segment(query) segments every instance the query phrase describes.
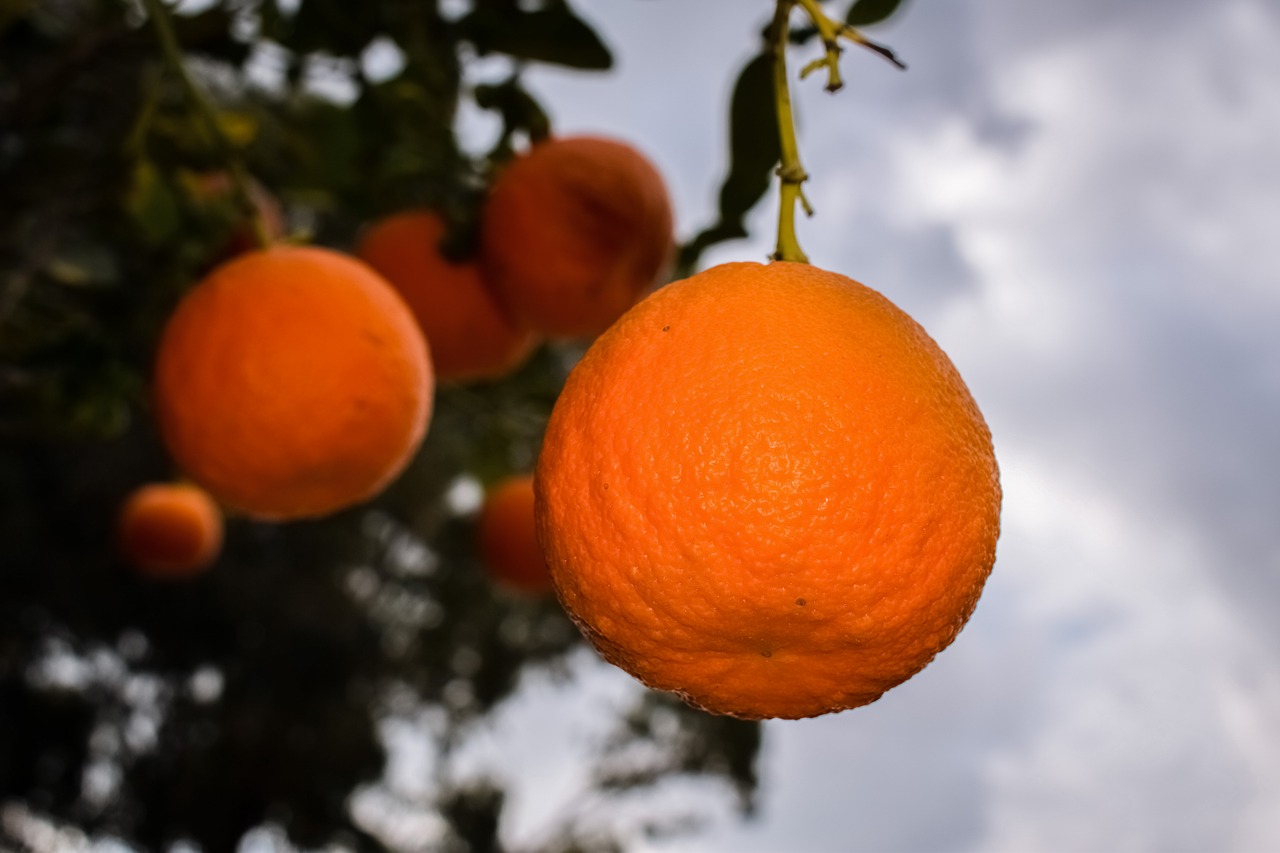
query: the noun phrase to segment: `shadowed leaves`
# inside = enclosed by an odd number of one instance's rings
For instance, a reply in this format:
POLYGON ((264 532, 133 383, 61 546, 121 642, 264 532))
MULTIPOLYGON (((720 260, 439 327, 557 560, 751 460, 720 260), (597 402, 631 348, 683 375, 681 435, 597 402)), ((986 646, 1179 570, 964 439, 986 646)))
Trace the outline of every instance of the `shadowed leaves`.
POLYGON ((516 8, 494 8, 481 6, 461 18, 457 24, 461 38, 472 43, 480 54, 503 53, 517 59, 550 63, 586 70, 603 70, 612 67, 611 52, 591 27, 574 14, 566 3, 554 3, 542 9, 527 12, 516 8))

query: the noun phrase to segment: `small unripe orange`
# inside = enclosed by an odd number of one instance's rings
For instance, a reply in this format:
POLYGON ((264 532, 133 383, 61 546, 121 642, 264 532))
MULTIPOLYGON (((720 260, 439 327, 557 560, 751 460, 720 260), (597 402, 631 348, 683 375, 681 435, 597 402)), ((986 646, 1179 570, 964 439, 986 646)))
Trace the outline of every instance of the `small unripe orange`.
POLYGON ((534 517, 534 501, 533 478, 529 475, 517 475, 500 481, 488 493, 481 511, 477 529, 477 540, 481 559, 492 580, 500 586, 533 595, 547 594, 552 588, 551 576, 538 541, 534 517))
POLYGON ((119 549, 129 564, 147 576, 163 579, 182 579, 199 574, 211 566, 220 552, 223 539, 223 518, 220 508, 204 490, 192 484, 146 484, 131 493, 122 505, 118 521, 119 549))

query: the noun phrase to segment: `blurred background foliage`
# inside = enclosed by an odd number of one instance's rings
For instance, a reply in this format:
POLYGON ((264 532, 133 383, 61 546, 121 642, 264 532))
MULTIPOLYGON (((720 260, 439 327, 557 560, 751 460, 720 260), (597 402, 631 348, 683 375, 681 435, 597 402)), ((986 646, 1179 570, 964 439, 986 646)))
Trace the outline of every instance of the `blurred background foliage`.
MULTIPOLYGON (((521 598, 490 585, 471 547, 478 487, 532 466, 543 424, 577 350, 550 346, 502 383, 440 388, 429 437, 411 468, 376 502, 319 521, 278 525, 231 519, 224 554, 212 571, 189 583, 161 583, 141 578, 120 562, 112 546, 117 505, 134 485, 175 476, 150 422, 146 381, 159 328, 181 294, 236 241, 244 217, 226 187, 224 158, 162 54, 142 6, 116 0, 41 0, 0 6, 0 680, 0 849, 38 847, 38 825, 79 833, 156 851, 181 841, 205 851, 235 850, 248 833, 272 826, 296 846, 486 851, 526 843, 498 835, 513 779, 456 772, 449 758, 518 690, 522 672, 537 667, 563 682, 562 701, 574 702, 572 653, 585 654, 580 638, 553 600, 521 598), (382 811, 359 808, 359 792, 386 790, 387 722, 410 721, 437 745, 434 765, 422 768, 424 796, 382 811), (414 838, 391 821, 431 828, 414 838)), ((588 71, 611 66, 607 45, 567 4, 480 0, 447 16, 423 0, 268 2, 216 2, 173 18, 187 65, 216 108, 220 128, 247 169, 280 205, 290 234, 347 249, 364 223, 405 206, 428 205, 447 211, 463 255, 490 169, 516 146, 549 133, 549 115, 519 81, 525 63, 552 63, 588 71), (455 129, 461 108, 489 113, 494 132, 479 151, 462 151, 455 129), (465 64, 490 54, 508 57, 506 76, 467 82, 465 64)), ((608 805, 674 776, 720 777, 745 810, 752 800, 759 725, 708 717, 672 699, 636 690, 634 708, 617 707, 614 734, 592 745, 593 815, 563 813, 536 844, 550 850, 622 850, 626 840, 608 805)), ((668 808, 643 817, 640 828, 677 828, 668 808)))
MULTIPOLYGON (((318 521, 273 525, 232 518, 223 555, 212 571, 188 583, 159 583, 130 572, 113 551, 115 514, 124 495, 140 483, 176 477, 151 424, 146 381, 161 324, 184 291, 244 237, 244 212, 226 189, 227 159, 165 59, 141 3, 124 0, 2 0, 0 27, 0 849, 60 849, 75 839, 115 838, 137 849, 234 850, 265 827, 304 848, 490 851, 504 849, 623 850, 631 833, 687 830, 697 815, 654 805, 635 812, 635 796, 690 777, 716 781, 743 814, 753 809, 760 725, 698 713, 671 697, 636 689, 630 707, 616 707, 610 735, 590 744, 588 785, 537 839, 510 837, 501 820, 518 778, 467 776, 450 758, 518 691, 524 672, 545 672, 574 703, 575 655, 590 655, 554 600, 519 597, 490 585, 471 547, 477 493, 507 473, 530 470, 549 410, 580 348, 547 345, 518 373, 500 382, 437 389, 434 420, 421 452, 399 481, 372 503, 318 521), (388 780, 387 727, 396 721, 415 727, 436 746, 416 797, 405 799, 388 780), (365 808, 371 791, 396 807, 365 808)), ((405 207, 428 205, 445 212, 453 226, 450 249, 465 257, 491 170, 518 147, 551 133, 550 113, 520 81, 530 62, 600 72, 613 63, 606 41, 563 0, 367 0, 214 0, 187 5, 172 18, 187 67, 211 102, 232 153, 277 204, 291 236, 345 250, 370 219, 405 207), (460 111, 489 117, 490 138, 464 149, 458 131, 460 111), (467 73, 482 60, 491 73, 483 80, 467 73)), ((683 248, 684 270, 713 242, 745 235, 742 219, 768 188, 778 156, 765 53, 744 67, 731 100, 728 170, 720 194, 720 219, 683 248)), ((898 2, 858 0, 847 20, 868 24, 892 14, 898 2)))

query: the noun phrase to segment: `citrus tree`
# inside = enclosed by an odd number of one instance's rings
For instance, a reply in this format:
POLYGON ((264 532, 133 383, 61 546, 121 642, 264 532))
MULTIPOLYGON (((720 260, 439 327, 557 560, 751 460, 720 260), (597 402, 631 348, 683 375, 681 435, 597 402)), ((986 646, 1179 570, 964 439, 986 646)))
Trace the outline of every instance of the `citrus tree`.
MULTIPOLYGON (((727 172, 719 182, 719 219, 675 247, 660 176, 624 143, 579 139, 569 166, 550 165, 555 114, 521 83, 524 68, 548 63, 592 73, 611 67, 610 47, 564 0, 213 1, 183 13, 156 1, 53 0, 5 5, 0 24, 0 521, 0 841, 37 847, 35 826, 119 838, 143 850, 185 841, 207 851, 235 849, 247 833, 271 824, 300 846, 338 843, 354 849, 623 849, 632 832, 683 828, 688 815, 651 807, 634 819, 636 795, 688 776, 717 781, 745 813, 753 808, 760 723, 700 710, 678 696, 700 695, 662 677, 640 677, 674 693, 636 690, 592 749, 586 790, 535 839, 499 837, 513 778, 468 772, 457 757, 486 720, 517 703, 523 675, 548 672, 565 683, 563 702, 573 703, 588 638, 617 660, 590 623, 572 559, 559 560, 575 608, 566 614, 530 549, 550 537, 558 560, 579 534, 534 535, 530 479, 552 410, 589 341, 650 288, 693 272, 706 247, 746 235, 744 219, 775 179, 783 185, 777 259, 804 262, 792 225, 805 180, 789 112, 787 46, 809 48, 829 90, 839 89, 841 44, 858 44, 897 59, 853 28, 891 17, 898 0, 861 0, 837 11, 811 0, 761 3, 761 52, 739 71, 728 107, 727 172), (289 501, 314 474, 306 455, 341 404, 306 409, 300 391, 322 378, 345 401, 378 391, 368 368, 336 385, 342 335, 292 332, 316 301, 277 294, 278 268, 301 257, 297 243, 355 256, 400 292, 402 316, 366 328, 419 328, 439 341, 440 363, 406 367, 398 386, 350 415, 390 400, 406 412, 396 451, 345 500, 282 506, 234 471, 292 460, 289 501), (177 486, 200 510, 205 536, 180 569, 148 570, 122 542, 122 509, 142 486, 193 477, 177 486), (436 746, 428 785, 392 807, 387 731, 414 725, 436 746), (456 123, 464 103, 496 115, 499 130, 479 148, 463 146, 456 123), (224 386, 199 377, 242 361, 249 378, 230 406, 224 386), (558 287, 579 277, 587 291, 611 283, 604 315, 558 287), (542 235, 539 206, 551 197, 579 227, 542 235), (529 281, 519 260, 551 246, 555 275, 529 281), (179 318, 220 313, 218 332, 172 331, 179 318), (506 74, 476 80, 469 66, 476 57, 504 57, 506 74), (474 326, 430 329, 432 312, 465 312, 474 326), (513 481, 524 491, 500 510, 480 509, 513 481), (426 819, 426 838, 406 838, 395 819, 426 819), (233 281, 248 295, 232 316, 221 295, 233 281), (288 372, 257 382, 268 349, 288 372), (262 317, 269 304, 274 319, 250 332, 236 317, 262 317), (481 273, 508 280, 491 291, 475 284, 481 273), (617 240, 637 233, 651 237, 640 249, 617 240), (448 289, 425 294, 421 282, 440 278, 448 289), (639 221, 591 230, 640 210, 639 221), (542 288, 540 303, 506 311, 542 288)), ((573 513, 574 486, 556 473, 555 517, 573 513)), ((129 535, 156 553, 175 548, 164 531, 129 535)), ((904 677, 955 636, 945 631, 900 674, 904 677)), ((369 310, 348 294, 334 301, 343 317, 369 310)), ((730 714, 759 718, 754 705, 730 705, 730 714)))

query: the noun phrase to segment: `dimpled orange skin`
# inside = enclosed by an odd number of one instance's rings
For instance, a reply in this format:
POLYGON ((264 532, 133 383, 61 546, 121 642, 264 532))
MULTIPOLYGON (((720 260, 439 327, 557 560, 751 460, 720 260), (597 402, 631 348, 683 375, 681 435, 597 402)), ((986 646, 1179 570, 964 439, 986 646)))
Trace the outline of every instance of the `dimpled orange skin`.
POLYGON ((390 215, 373 223, 360 239, 355 253, 394 285, 410 307, 429 342, 436 378, 441 381, 469 381, 499 378, 513 371, 532 351, 536 337, 509 318, 483 282, 476 262, 450 262, 438 247, 447 230, 439 214, 425 210, 412 210, 390 215))
POLYGON ((278 246, 245 254, 215 269, 183 298, 167 323, 158 349, 154 377, 154 403, 161 434, 178 467, 227 507, 260 519, 281 520, 325 515, 375 496, 403 469, 419 446, 429 421, 434 381, 426 343, 411 313, 392 287, 362 262, 334 251, 312 247, 278 246))
POLYGON ((158 579, 182 579, 200 574, 212 564, 220 552, 223 538, 223 523, 220 508, 205 491, 191 484, 147 484, 131 493, 121 507, 118 523, 119 549, 128 562, 143 574, 158 579))
POLYGON ((512 160, 497 176, 485 205, 481 229, 480 261, 487 281, 511 314, 533 330, 555 338, 591 337, 601 332, 666 274, 674 249, 673 214, 665 183, 653 164, 629 144, 599 137, 575 136, 545 140, 512 160))
POLYGON ((477 540, 482 561, 493 580, 502 586, 528 595, 537 596, 550 593, 552 589, 551 577, 538 542, 534 518, 534 498, 533 477, 526 475, 517 475, 505 479, 494 485, 487 495, 477 526, 477 540))
POLYGON ((996 557, 1001 491, 989 430, 961 378, 940 348, 913 320, 881 295, 845 277, 803 264, 726 264, 665 287, 641 302, 595 342, 571 374, 550 418, 536 472, 538 531, 562 604, 602 655, 653 688, 675 692, 708 711, 746 718, 801 718, 866 705, 921 669, 956 636, 972 612, 996 557))

